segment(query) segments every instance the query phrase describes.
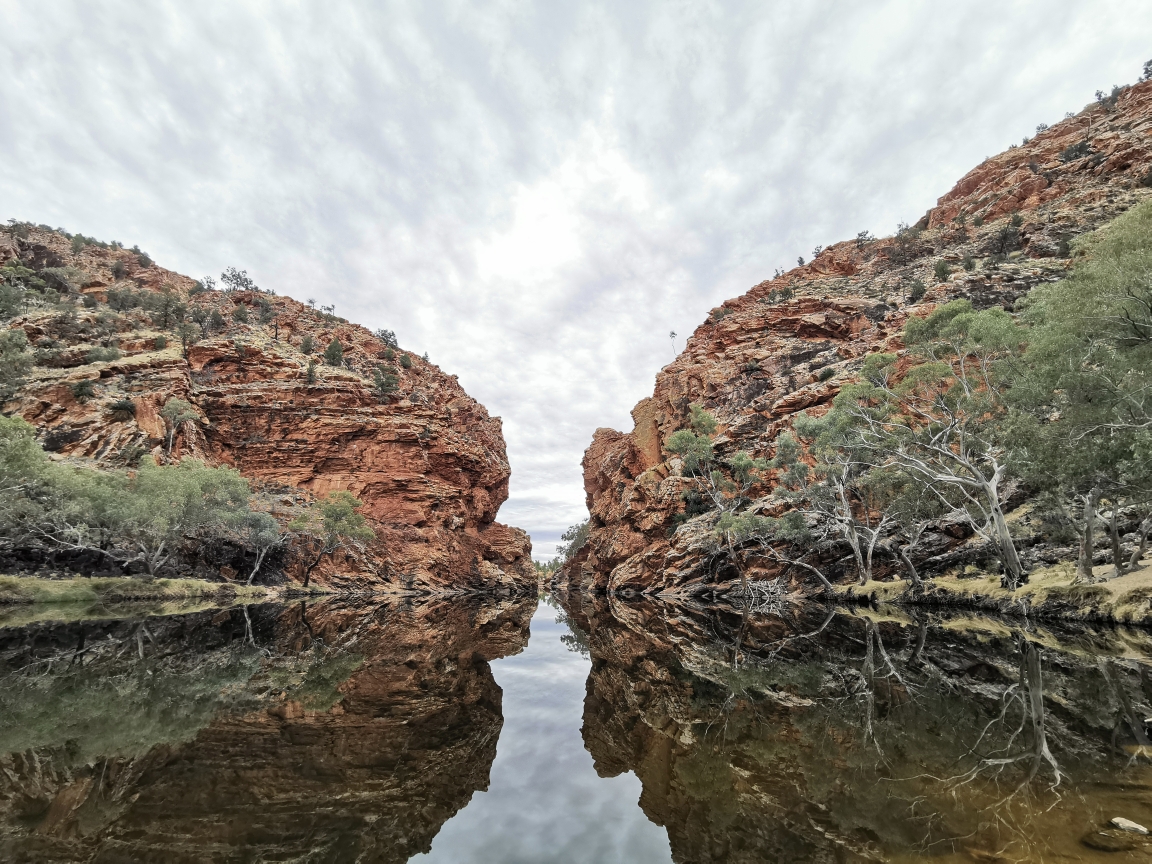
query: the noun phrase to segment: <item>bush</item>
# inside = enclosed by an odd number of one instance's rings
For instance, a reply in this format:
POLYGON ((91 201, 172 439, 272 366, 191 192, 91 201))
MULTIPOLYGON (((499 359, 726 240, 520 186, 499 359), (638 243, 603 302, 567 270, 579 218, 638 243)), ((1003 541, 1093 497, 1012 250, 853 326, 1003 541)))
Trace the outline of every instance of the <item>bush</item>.
POLYGON ((982 227, 984 223, 984 217, 979 215, 973 219, 973 225, 976 227, 982 227))
POLYGON ((975 269, 976 264, 975 260, 973 256, 969 254, 965 256, 963 260, 962 265, 966 271, 971 271, 975 269))
POLYGON ((384 329, 377 329, 374 334, 378 340, 382 342, 386 346, 392 348, 398 348, 398 342, 395 334, 393 331, 384 329))
POLYGON ((397 391, 398 387, 398 378, 394 369, 378 366, 374 369, 374 386, 377 393, 380 397, 385 397, 397 391))
POLYGON ((390 361, 395 358, 395 352, 392 347, 387 347, 384 352, 384 359, 390 361))
POLYGON ((342 365, 343 361, 343 349, 338 339, 334 337, 327 347, 324 352, 324 359, 327 364, 334 367, 338 367, 342 365))
POLYGON ((170 284, 164 284, 158 294, 144 295, 143 304, 149 311, 154 325, 163 329, 168 329, 173 327, 184 320, 187 314, 187 308, 170 284))
POLYGON ((1017 228, 1023 225, 1023 219, 1022 215, 1018 212, 1014 212, 1011 217, 1010 222, 1010 226, 1017 228))
POLYGON ((225 292, 230 293, 238 291, 248 291, 257 292, 259 289, 251 278, 249 278, 246 270, 239 270, 234 267, 229 267, 221 274, 220 281, 223 283, 225 292))
POLYGON ((95 396, 93 382, 86 379, 71 385, 70 389, 73 396, 76 400, 82 404, 87 403, 95 396))
POLYGON ((1069 146, 1062 151, 1059 156, 1060 160, 1064 162, 1068 162, 1089 156, 1092 152, 1089 142, 1085 140, 1069 146))
POLYGON ((233 321, 239 324, 246 324, 250 321, 246 304, 239 304, 234 310, 232 314, 233 321))
POLYGON ((89 351, 86 358, 86 363, 111 362, 120 359, 121 353, 117 347, 96 347, 89 351))
POLYGON ((162 335, 157 337, 154 341, 154 349, 158 351, 167 349, 167 338, 162 335))
POLYGON ((951 269, 947 262, 943 260, 938 260, 934 266, 934 275, 937 282, 945 282, 950 274, 951 269))
POLYGON ((411 355, 405 354, 401 354, 400 359, 400 365, 405 369, 410 369, 412 365, 411 355))
POLYGON ((93 294, 84 294, 82 297, 82 303, 85 308, 90 309, 96 308, 98 305, 98 300, 93 294))
POLYGON ((131 399, 125 398, 121 398, 109 404, 108 409, 113 419, 117 421, 124 422, 128 421, 134 418, 136 413, 136 405, 131 399))
POLYGON ((823 382, 828 380, 835 376, 835 370, 830 367, 825 367, 818 373, 818 380, 823 382))
POLYGON ((301 352, 306 355, 310 355, 314 349, 314 341, 312 335, 307 335, 302 338, 300 348, 301 352))
POLYGON ((128 269, 126 263, 122 260, 116 260, 111 267, 111 274, 115 280, 120 281, 126 279, 128 275, 128 269))
POLYGON ((130 289, 118 289, 112 288, 107 293, 107 301, 109 306, 114 310, 124 312, 141 305, 141 299, 138 294, 130 289))
POLYGON ((0 283, 0 320, 6 320, 15 316, 21 312, 25 304, 24 291, 18 287, 4 283, 0 283))
POLYGON ((927 290, 925 285, 921 280, 917 279, 911 281, 908 292, 908 300, 912 303, 918 303, 925 295, 927 290))
POLYGON ((309 360, 306 372, 306 383, 309 385, 314 385, 317 380, 317 375, 316 370, 317 364, 314 359, 309 359, 309 360))

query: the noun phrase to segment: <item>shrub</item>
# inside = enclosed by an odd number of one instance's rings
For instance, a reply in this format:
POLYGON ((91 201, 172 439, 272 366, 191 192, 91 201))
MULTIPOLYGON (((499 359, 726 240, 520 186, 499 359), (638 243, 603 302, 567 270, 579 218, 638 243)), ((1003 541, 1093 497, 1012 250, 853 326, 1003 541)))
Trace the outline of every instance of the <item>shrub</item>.
POLYGON ((391 361, 395 358, 395 350, 391 347, 387 347, 384 352, 384 359, 391 361))
POLYGON ((87 353, 86 362, 90 364, 100 362, 109 362, 117 360, 122 356, 118 348, 114 347, 97 347, 92 349, 87 353))
POLYGON ((393 331, 384 329, 377 329, 374 333, 377 339, 390 348, 398 348, 398 342, 395 334, 393 331))
POLYGON ((93 294, 84 294, 82 298, 83 306, 88 309, 92 309, 98 307, 98 300, 93 294))
POLYGON ((398 388, 398 377, 393 369, 381 366, 377 366, 374 371, 374 386, 377 393, 380 397, 385 397, 395 392, 398 388))
POLYGON ((412 363, 411 356, 405 353, 400 355, 400 365, 405 369, 411 369, 412 363))
POLYGON ((927 290, 925 285, 919 278, 911 281, 908 291, 908 300, 912 303, 918 303, 925 295, 927 290))
POLYGON ((943 260, 938 260, 934 266, 934 275, 937 282, 945 282, 950 274, 951 269, 947 262, 943 260))
POLYGON ((973 256, 969 254, 965 256, 963 260, 962 265, 966 271, 971 271, 975 269, 976 264, 975 260, 973 256))
POLYGON ((1023 223, 1023 219, 1022 215, 1018 212, 1014 212, 1011 217, 1010 222, 1011 227, 1020 227, 1023 223))
POLYGON ((303 354, 310 355, 314 349, 314 343, 312 335, 307 335, 302 338, 300 349, 303 354))
POLYGON ((275 316, 275 310, 270 300, 263 296, 257 298, 257 306, 259 310, 259 323, 266 324, 270 323, 275 316))
POLYGON ((112 288, 107 293, 107 301, 109 306, 116 311, 127 311, 142 304, 139 295, 130 289, 118 289, 112 288))
POLYGON ((154 349, 158 351, 167 349, 167 337, 162 335, 157 337, 154 341, 154 349))
POLYGON ((1062 151, 1059 156, 1060 160, 1064 162, 1068 162, 1089 156, 1092 152, 1089 142, 1085 140, 1069 146, 1062 151))
POLYGON ((317 364, 314 359, 309 359, 309 360, 306 372, 306 382, 309 386, 315 384, 317 380, 317 375, 316 370, 317 364))
POLYGON ((334 367, 338 367, 342 365, 343 361, 343 349, 338 339, 335 336, 324 351, 324 359, 327 364, 334 367))
POLYGON ((220 281, 225 286, 224 290, 229 293, 240 291, 251 291, 255 292, 259 290, 255 283, 248 275, 246 270, 239 270, 234 267, 229 267, 221 274, 220 281))
POLYGON ((984 217, 979 215, 973 218, 973 225, 976 227, 982 227, 984 223, 984 217))
POLYGON ((712 311, 710 316, 711 320, 715 323, 720 321, 732 313, 732 309, 722 306, 712 311))
POLYGON ((128 277, 128 269, 126 263, 122 260, 117 259, 111 266, 111 274, 115 280, 120 281, 128 277))
POLYGON ((821 369, 818 375, 818 380, 822 382, 827 381, 835 375, 835 370, 830 367, 826 367, 821 369))
POLYGON ((233 321, 239 324, 246 324, 250 321, 246 304, 239 304, 234 310, 232 314, 233 321))
POLYGON ((25 304, 24 291, 19 287, 0 282, 0 320, 6 320, 18 314, 23 308, 25 304))
POLYGON ((83 404, 86 403, 94 397, 94 387, 92 381, 86 379, 71 385, 70 389, 73 396, 77 401, 83 404))
POLYGON ((154 325, 163 329, 168 329, 183 321, 187 314, 187 308, 171 284, 164 284, 157 294, 145 295, 143 305, 148 309, 154 325))
POLYGON ((111 403, 108 407, 108 409, 113 419, 121 422, 125 422, 134 418, 136 413, 136 405, 131 399, 125 398, 121 398, 111 403))
POLYGON ((137 263, 143 268, 148 268, 152 266, 153 262, 151 258, 146 253, 142 253, 137 256, 137 263))

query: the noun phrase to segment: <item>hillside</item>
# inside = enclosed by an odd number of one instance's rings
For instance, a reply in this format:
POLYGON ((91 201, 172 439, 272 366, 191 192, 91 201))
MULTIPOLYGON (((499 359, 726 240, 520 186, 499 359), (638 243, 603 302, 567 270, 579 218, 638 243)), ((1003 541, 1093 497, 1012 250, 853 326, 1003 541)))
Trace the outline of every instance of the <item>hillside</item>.
MULTIPOLYGON (((712 415, 718 425, 711 446, 720 465, 741 450, 756 459, 775 457, 774 443, 802 411, 819 417, 846 386, 858 381, 865 358, 882 351, 905 357, 902 330, 909 316, 923 317, 950 300, 965 299, 977 310, 999 307, 1011 311, 1034 287, 1064 279, 1072 268, 1070 243, 1152 196, 1152 82, 1143 82, 1099 101, 972 169, 916 223, 880 240, 868 234, 819 250, 814 259, 762 283, 715 309, 690 337, 682 354, 657 375, 653 395, 634 406, 632 431, 597 430, 583 460, 590 538, 559 577, 574 589, 696 595, 725 591, 740 580, 741 571, 716 543, 716 513, 692 507, 697 482, 667 448, 670 435, 691 425, 690 405, 696 404, 712 415)), ((989 552, 959 526, 936 523, 915 550, 930 576, 986 561, 989 552)), ((854 576, 848 545, 831 543, 818 554, 820 568, 835 582, 854 576)), ((781 483, 775 474, 748 493, 755 501, 749 510, 778 517, 788 506, 772 493, 781 483)), ((1029 568, 1075 559, 1075 549, 1036 542, 1023 551, 1029 568)), ((749 579, 787 575, 795 586, 805 571, 752 555, 747 565, 749 579)), ((898 574, 902 566, 891 548, 877 552, 877 579, 898 574)), ((1004 507, 1017 508, 1027 491, 1008 483, 1004 507)), ((1140 519, 1121 528, 1131 535, 1140 519)))
MULTIPOLYGON (((508 491, 509 468, 500 423, 436 365, 398 347, 389 333, 374 334, 331 313, 251 286, 250 290, 207 290, 198 282, 158 266, 141 252, 12 220, 0 240, 0 271, 30 286, 2 326, 24 331, 36 363, 3 406, 4 415, 21 417, 35 426, 38 440, 57 460, 90 467, 131 468, 147 453, 162 465, 190 457, 238 469, 283 523, 308 502, 337 489, 356 495, 377 538, 361 550, 348 549, 327 557, 311 576, 314 582, 333 588, 446 591, 534 586, 527 534, 494 521, 508 491), (168 430, 159 410, 173 397, 190 402, 198 418, 168 430), (343 360, 326 364, 322 355, 335 339, 343 360)), ((294 540, 272 563, 289 580, 301 580, 306 556, 294 540)), ((221 566, 226 577, 245 567, 243 554, 227 560, 189 551, 193 566, 210 575, 221 566)))

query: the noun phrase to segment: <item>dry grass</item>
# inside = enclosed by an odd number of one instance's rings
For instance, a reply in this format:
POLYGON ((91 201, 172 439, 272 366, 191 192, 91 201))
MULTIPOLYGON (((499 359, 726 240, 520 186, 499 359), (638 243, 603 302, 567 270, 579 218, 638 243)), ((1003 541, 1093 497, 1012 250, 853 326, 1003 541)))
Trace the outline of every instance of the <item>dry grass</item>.
POLYGON ((104 577, 61 579, 50 579, 32 576, 0 576, 0 604, 16 604, 75 603, 79 604, 185 600, 214 597, 225 595, 239 599, 260 599, 268 595, 267 589, 259 586, 224 584, 192 579, 157 579, 149 581, 127 577, 104 577))

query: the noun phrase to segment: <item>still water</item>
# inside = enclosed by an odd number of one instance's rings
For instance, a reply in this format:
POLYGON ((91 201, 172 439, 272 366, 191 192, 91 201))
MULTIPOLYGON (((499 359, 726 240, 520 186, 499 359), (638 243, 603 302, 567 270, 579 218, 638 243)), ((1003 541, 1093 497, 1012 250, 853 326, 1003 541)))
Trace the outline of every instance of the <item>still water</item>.
POLYGON ((775 614, 588 598, 430 601, 359 605, 343 601, 178 610, 86 609, 0 612, 0 861, 168 862, 553 862, 1152 861, 1149 838, 1108 824, 1116 816, 1152 827, 1152 633, 1121 629, 1058 629, 1024 621, 879 610, 788 607, 775 614))

